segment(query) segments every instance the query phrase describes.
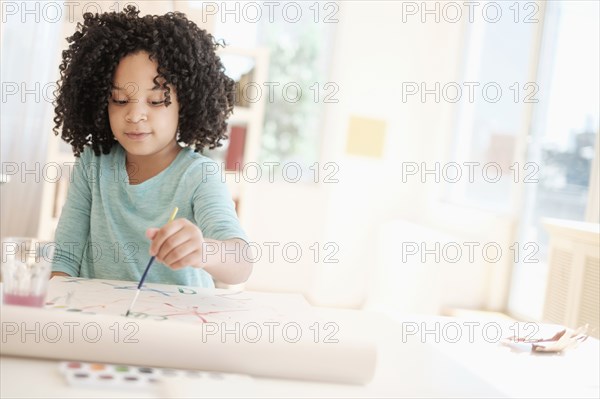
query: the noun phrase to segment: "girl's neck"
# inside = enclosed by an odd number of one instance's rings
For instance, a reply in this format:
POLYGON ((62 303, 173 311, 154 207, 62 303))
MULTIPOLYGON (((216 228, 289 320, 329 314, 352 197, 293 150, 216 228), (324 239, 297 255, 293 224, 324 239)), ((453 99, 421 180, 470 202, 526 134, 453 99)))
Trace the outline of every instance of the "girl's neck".
POLYGON ((153 154, 147 155, 134 155, 126 152, 126 169, 129 177, 129 181, 131 185, 139 184, 157 175, 169 166, 177 156, 181 149, 178 143, 173 140, 172 144, 153 154))

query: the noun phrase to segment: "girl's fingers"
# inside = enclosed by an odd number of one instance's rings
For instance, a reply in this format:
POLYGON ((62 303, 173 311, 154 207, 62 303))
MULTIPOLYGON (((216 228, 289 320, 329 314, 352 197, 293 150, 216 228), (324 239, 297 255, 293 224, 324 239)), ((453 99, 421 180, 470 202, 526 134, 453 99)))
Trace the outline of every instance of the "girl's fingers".
POLYGON ((189 241, 192 237, 188 234, 183 233, 186 230, 182 230, 169 237, 163 244, 160 249, 157 255, 157 259, 163 263, 167 260, 173 251, 177 250, 180 246, 189 241))
POLYGON ((201 259, 201 250, 198 249, 193 251, 186 256, 170 264, 171 269, 179 269, 183 268, 187 266, 193 266, 196 264, 200 263, 199 259, 201 259))
POLYGON ((199 249, 196 242, 190 240, 178 246, 171 251, 164 260, 165 264, 174 269, 183 268, 181 267, 190 266, 194 264, 193 259, 194 258, 189 256, 199 251, 199 249))
POLYGON ((150 239, 150 240, 154 239, 154 238, 160 229, 158 228, 148 228, 146 231, 146 237, 150 239))
POLYGON ((177 219, 166 224, 166 225, 159 229, 157 233, 153 239, 150 248, 150 255, 154 256, 158 254, 162 246, 167 239, 174 234, 180 230, 186 225, 187 219, 177 219))

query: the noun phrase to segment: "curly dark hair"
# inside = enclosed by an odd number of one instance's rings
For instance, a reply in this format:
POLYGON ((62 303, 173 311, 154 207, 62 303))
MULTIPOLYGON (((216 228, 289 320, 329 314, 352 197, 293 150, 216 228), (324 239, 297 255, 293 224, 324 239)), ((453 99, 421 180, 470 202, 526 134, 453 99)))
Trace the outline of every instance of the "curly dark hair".
POLYGON ((78 23, 76 32, 66 40, 70 43, 68 50, 63 51, 55 103, 54 134, 58 135, 62 124, 62 139, 71 145, 75 156, 79 156, 86 145, 90 145, 97 156, 101 153, 107 154, 116 142, 109 124, 108 107, 115 69, 123 57, 143 51, 147 52, 158 64, 158 76, 153 79, 163 78, 166 99, 165 106, 171 105, 167 83, 174 85, 179 103, 178 142, 192 146, 201 153, 206 145, 211 149, 221 146, 220 140, 226 139, 227 119, 233 111, 234 99, 234 81, 226 75, 220 59, 216 54, 217 47, 224 45, 217 42, 212 35, 201 29, 181 12, 170 12, 162 16, 154 15, 138 16, 140 11, 130 4, 123 11, 99 14, 85 13, 83 24, 78 23))

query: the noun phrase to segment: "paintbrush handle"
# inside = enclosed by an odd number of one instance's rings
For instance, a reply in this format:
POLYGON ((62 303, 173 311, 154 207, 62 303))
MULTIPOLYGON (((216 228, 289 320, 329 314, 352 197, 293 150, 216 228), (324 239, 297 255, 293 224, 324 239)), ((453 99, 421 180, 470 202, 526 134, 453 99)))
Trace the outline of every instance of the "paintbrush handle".
MULTIPOLYGON (((140 290, 141 289, 148 272, 151 266, 155 259, 155 256, 152 256, 150 259, 148 264, 146 268, 138 285, 138 290, 140 290)), ((175 217, 178 211, 178 207, 175 207, 169 219, 168 223, 174 220, 175 217)))
POLYGON ((146 268, 138 285, 137 289, 139 290, 141 289, 149 270, 152 264, 155 259, 155 256, 152 256, 150 259, 148 264, 146 268))

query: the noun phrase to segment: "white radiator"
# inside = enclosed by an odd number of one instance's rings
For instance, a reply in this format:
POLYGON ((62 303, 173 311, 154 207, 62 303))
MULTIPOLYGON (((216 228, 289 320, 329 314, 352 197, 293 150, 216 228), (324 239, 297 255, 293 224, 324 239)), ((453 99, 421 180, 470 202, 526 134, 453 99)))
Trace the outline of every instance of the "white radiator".
POLYGON ((544 223, 550 234, 549 271, 543 317, 543 321, 560 324, 572 328, 576 328, 585 324, 589 325, 589 333, 596 338, 600 337, 600 225, 593 223, 573 222, 554 219, 547 219, 544 223))

